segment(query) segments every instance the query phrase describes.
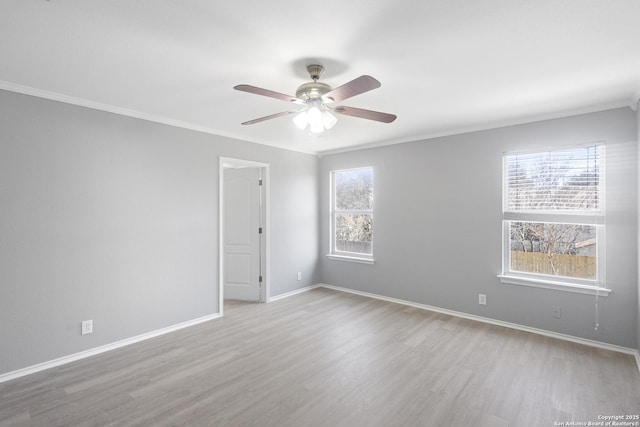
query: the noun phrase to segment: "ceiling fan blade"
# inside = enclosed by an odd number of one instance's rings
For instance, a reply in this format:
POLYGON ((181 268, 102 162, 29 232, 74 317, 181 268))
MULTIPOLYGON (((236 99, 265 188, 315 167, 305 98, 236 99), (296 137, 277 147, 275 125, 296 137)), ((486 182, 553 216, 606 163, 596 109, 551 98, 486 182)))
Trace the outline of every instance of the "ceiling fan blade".
POLYGON ((292 96, 269 90, 249 85, 243 84, 234 86, 234 89, 237 90, 250 93, 269 97, 281 100, 288 102, 300 104, 304 104, 304 101, 298 98, 292 96))
POLYGON ((323 98, 329 102, 338 102, 369 91, 377 88, 381 86, 381 83, 373 77, 367 75, 363 75, 332 90, 324 95, 323 98))
POLYGON ((278 113, 274 114, 255 119, 241 123, 243 125, 250 125, 262 122, 268 120, 288 115, 297 113, 299 111, 285 111, 278 113))
POLYGON ((396 115, 386 113, 363 109, 353 107, 343 106, 338 106, 333 108, 333 112, 345 115, 377 121, 386 123, 390 123, 394 121, 397 117, 396 115))

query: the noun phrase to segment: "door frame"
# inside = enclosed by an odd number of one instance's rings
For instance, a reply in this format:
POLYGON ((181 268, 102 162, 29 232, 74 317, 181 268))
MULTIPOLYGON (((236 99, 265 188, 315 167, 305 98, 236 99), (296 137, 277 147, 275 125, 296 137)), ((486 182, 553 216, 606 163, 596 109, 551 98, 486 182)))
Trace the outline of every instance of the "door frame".
POLYGON ((218 212, 219 218, 219 257, 218 261, 219 277, 218 285, 219 293, 219 315, 223 316, 224 300, 224 231, 224 169, 232 167, 256 167, 262 169, 262 204, 260 214, 264 220, 263 229, 263 237, 261 240, 260 250, 262 259, 261 266, 263 278, 263 291, 261 294, 260 302, 268 302, 270 297, 270 175, 269 164, 250 160, 225 157, 219 157, 219 208, 218 212))

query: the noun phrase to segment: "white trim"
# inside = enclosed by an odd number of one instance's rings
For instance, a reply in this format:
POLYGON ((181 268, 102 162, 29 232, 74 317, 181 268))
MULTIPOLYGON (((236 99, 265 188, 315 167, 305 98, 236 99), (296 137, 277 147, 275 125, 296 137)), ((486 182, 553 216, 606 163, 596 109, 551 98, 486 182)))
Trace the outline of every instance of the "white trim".
POLYGON ((224 243, 223 239, 224 221, 224 169, 234 167, 255 167, 263 169, 264 208, 260 215, 264 214, 264 235, 265 237, 263 247, 259 249, 265 251, 264 280, 264 293, 261 298, 261 302, 270 302, 270 272, 271 268, 270 253, 270 237, 271 233, 270 220, 270 164, 261 162, 220 156, 219 161, 219 209, 218 213, 219 223, 218 237, 219 243, 219 256, 218 260, 219 278, 218 286, 219 288, 219 312, 222 316, 224 309, 224 243))
POLYGON ((221 157, 218 164, 219 174, 218 202, 219 206, 218 213, 218 270, 219 274, 218 287, 219 306, 218 311, 222 316, 224 312, 224 273, 223 269, 224 265, 224 244, 223 240, 224 226, 223 215, 224 209, 223 205, 224 195, 224 159, 221 157))
MULTIPOLYGON (((495 325, 533 333, 554 338, 627 354, 633 355, 640 372, 640 350, 628 348, 575 337, 488 318, 398 299, 321 283, 302 288, 272 297, 269 301, 276 301, 322 287, 328 289, 367 297, 427 310, 495 325)), ((222 317, 221 313, 202 317, 119 341, 31 366, 6 373, 0 375, 0 384, 11 380, 76 361, 133 344, 152 338, 222 317)))
POLYGON ((544 153, 554 151, 560 151, 597 146, 606 146, 606 140, 597 139, 599 140, 584 142, 577 142, 549 143, 548 145, 544 145, 538 148, 520 149, 503 151, 502 156, 526 155, 544 153))
POLYGON ((192 326, 212 320, 220 318, 222 314, 212 314, 146 333, 76 353, 20 369, 3 374, 0 374, 0 383, 8 381, 45 370, 90 357, 133 344, 163 335, 192 326))
POLYGON ((640 371, 640 355, 636 349, 630 348, 572 336, 517 324, 480 316, 413 302, 350 289, 326 284, 319 284, 320 287, 353 294, 404 305, 453 316, 518 330, 576 343, 635 356, 640 371))
POLYGON ((602 287, 592 286, 555 281, 537 279, 507 275, 496 275, 502 283, 516 285, 533 287, 585 294, 592 295, 607 296, 613 291, 610 289, 602 287))
POLYGON ((289 146, 273 144, 266 144, 263 140, 251 138, 246 136, 211 128, 209 127, 181 121, 166 117, 98 102, 66 95, 59 93, 31 87, 0 80, 0 89, 8 91, 78 106, 148 121, 199 132, 251 142, 291 151, 314 155, 319 155, 318 151, 305 149, 303 145, 289 146))
POLYGON ((549 211, 503 211, 503 219, 507 221, 517 221, 543 223, 579 224, 582 225, 605 225, 605 217, 602 209, 589 213, 573 213, 566 211, 553 212, 549 211))
POLYGON ((302 293, 315 289, 321 286, 322 285, 317 284, 301 288, 288 292, 271 297, 269 300, 271 302, 283 299, 302 293))
POLYGON ((329 259, 333 260, 350 262, 368 264, 374 264, 375 260, 372 258, 363 258, 351 256, 338 255, 334 254, 328 254, 325 256, 329 259))
MULTIPOLYGON (((357 210, 349 209, 342 209, 338 211, 336 207, 336 188, 335 179, 336 173, 364 170, 371 170, 372 184, 375 193, 375 170, 374 166, 360 166, 355 168, 338 169, 329 171, 330 190, 329 195, 329 243, 330 253, 326 255, 330 259, 341 261, 346 261, 369 264, 374 264, 373 254, 356 253, 336 250, 335 232, 336 216, 339 214, 359 214, 370 215, 373 220, 374 208, 357 210)), ((371 245, 373 251, 374 242, 372 238, 371 245)))
POLYGON ((353 146, 325 150, 318 153, 318 157, 387 146, 408 143, 415 143, 423 141, 476 132, 490 131, 508 127, 533 124, 544 121, 573 117, 587 114, 591 114, 621 108, 631 108, 632 101, 627 100, 625 101, 620 101, 555 113, 545 114, 510 120, 505 120, 484 125, 461 127, 441 132, 432 132, 424 134, 420 134, 402 138, 370 143, 365 143, 353 146))
POLYGON ((332 149, 318 151, 305 149, 301 146, 288 146, 272 144, 266 144, 262 140, 250 138, 245 135, 239 135, 203 126, 138 111, 92 101, 45 90, 0 80, 0 89, 12 92, 65 103, 140 119, 195 131, 222 136, 296 152, 315 155, 319 157, 342 153, 415 142, 475 132, 480 132, 514 126, 531 124, 543 121, 565 118, 586 114, 596 113, 619 108, 628 107, 635 111, 640 101, 640 91, 636 92, 628 101, 613 102, 562 112, 538 115, 523 119, 505 120, 485 125, 462 127, 442 132, 433 132, 407 137, 332 149))
POLYGON ((608 296, 611 290, 606 287, 606 182, 606 141, 597 141, 519 152, 503 152, 502 185, 502 274, 498 274, 498 278, 503 283, 564 291, 584 294, 608 296), (599 207, 593 211, 565 210, 561 211, 507 210, 509 194, 508 166, 510 157, 528 154, 536 155, 592 147, 596 147, 599 153, 600 165, 598 192, 599 207), (577 278, 563 277, 559 280, 554 276, 530 272, 512 271, 510 265, 511 251, 510 226, 512 222, 524 222, 580 224, 596 227, 596 245, 597 275, 596 280, 577 278))

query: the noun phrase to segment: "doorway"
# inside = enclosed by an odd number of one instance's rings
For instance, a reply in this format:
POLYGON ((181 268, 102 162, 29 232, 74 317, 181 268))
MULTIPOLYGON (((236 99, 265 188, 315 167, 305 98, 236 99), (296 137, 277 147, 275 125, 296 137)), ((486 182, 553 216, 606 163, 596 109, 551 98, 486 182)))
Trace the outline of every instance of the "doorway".
POLYGON ((267 302, 269 298, 269 198, 269 165, 260 162, 220 157, 219 215, 220 221, 219 297, 220 305, 219 309, 222 316, 225 299, 256 302, 267 302))

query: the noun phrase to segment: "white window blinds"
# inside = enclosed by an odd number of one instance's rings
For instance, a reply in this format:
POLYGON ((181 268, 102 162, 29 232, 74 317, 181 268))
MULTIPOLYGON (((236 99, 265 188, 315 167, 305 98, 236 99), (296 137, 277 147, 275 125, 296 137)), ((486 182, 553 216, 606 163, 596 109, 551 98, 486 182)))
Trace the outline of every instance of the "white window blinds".
POLYGON ((506 189, 505 211, 514 212, 538 211, 595 213, 601 209, 600 185, 601 161, 605 147, 596 145, 556 151, 541 152, 529 154, 505 155, 505 181, 506 189))

